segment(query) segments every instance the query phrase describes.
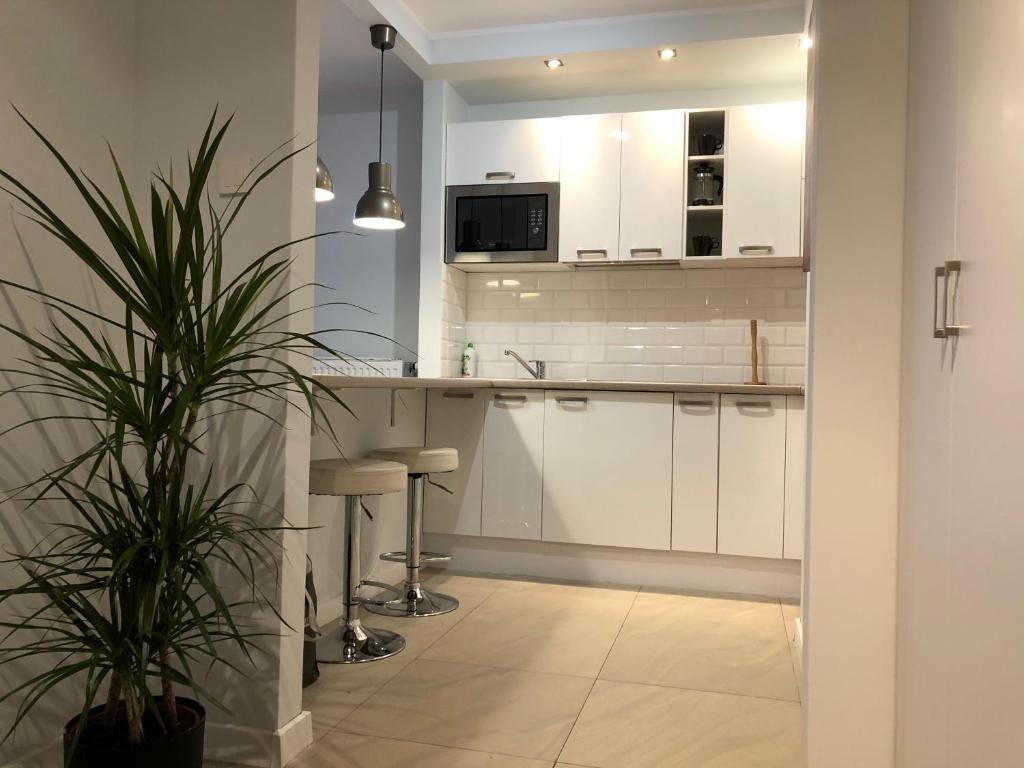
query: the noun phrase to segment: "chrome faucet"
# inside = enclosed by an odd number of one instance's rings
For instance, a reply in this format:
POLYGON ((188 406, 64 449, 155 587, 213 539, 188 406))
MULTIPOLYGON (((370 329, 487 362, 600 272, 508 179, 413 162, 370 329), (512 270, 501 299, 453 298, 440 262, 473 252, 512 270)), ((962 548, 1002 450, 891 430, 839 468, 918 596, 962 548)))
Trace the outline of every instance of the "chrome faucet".
POLYGON ((545 378, 546 368, 545 362, 540 360, 529 361, 535 364, 532 368, 521 356, 511 349, 506 349, 504 352, 505 355, 514 357, 531 375, 535 379, 541 380, 545 378))

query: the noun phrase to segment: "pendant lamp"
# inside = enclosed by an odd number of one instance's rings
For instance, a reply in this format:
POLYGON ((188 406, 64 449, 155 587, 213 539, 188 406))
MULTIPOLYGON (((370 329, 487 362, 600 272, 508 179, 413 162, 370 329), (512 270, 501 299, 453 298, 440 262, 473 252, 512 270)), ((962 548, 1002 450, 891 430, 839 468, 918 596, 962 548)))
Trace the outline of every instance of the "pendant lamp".
POLYGON ((326 202, 334 199, 335 195, 333 187, 333 181, 330 173, 318 154, 316 164, 315 202, 326 202))
POLYGON ((378 135, 378 161, 369 163, 368 173, 369 181, 368 188, 356 205, 353 220, 354 224, 363 228, 381 230, 393 230, 403 228, 405 224, 402 209, 391 188, 391 180, 392 172, 390 164, 382 161, 383 78, 384 64, 384 52, 393 48, 397 38, 397 30, 389 25, 379 24, 370 27, 371 44, 381 51, 380 82, 380 101, 378 135))

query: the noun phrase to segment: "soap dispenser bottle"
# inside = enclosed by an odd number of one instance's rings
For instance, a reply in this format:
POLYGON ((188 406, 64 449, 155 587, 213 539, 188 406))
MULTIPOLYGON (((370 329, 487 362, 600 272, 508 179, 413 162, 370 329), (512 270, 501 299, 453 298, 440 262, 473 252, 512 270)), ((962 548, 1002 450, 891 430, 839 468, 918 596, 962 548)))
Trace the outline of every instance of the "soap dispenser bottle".
POLYGON ((477 353, 472 342, 467 342, 462 357, 462 377, 468 378, 477 376, 477 353))

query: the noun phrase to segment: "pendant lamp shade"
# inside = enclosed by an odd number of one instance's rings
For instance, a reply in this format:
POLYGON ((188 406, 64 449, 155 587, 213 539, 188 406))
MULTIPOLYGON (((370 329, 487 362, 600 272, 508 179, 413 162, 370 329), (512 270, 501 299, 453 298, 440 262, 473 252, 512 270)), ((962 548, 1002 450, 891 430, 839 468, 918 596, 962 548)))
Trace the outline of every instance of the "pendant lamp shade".
POLYGON ((381 51, 380 80, 380 101, 378 143, 378 160, 369 163, 368 174, 369 182, 367 191, 360 198, 355 208, 353 222, 356 226, 377 230, 395 230, 405 227, 403 211, 392 190, 392 170, 390 164, 382 161, 383 80, 384 52, 394 47, 397 36, 396 30, 389 25, 379 24, 370 27, 371 44, 381 51))
POLYGON ((369 186, 356 205, 353 221, 355 225, 370 229, 387 230, 399 229, 405 226, 403 211, 391 188, 391 165, 385 162, 370 162, 369 167, 369 186))
POLYGON ((316 202, 326 202, 334 199, 335 195, 333 187, 333 181, 330 173, 319 156, 317 156, 316 167, 315 198, 316 202))

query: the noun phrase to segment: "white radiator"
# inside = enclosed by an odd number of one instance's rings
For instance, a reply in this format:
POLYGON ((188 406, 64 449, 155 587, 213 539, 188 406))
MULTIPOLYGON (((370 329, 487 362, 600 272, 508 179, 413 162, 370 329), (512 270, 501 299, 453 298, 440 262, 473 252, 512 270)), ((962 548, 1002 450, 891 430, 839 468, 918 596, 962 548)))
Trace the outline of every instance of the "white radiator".
POLYGON ((403 361, 394 359, 368 358, 360 360, 335 358, 323 358, 313 361, 313 375, 335 375, 359 377, 401 377, 403 373, 403 361))

